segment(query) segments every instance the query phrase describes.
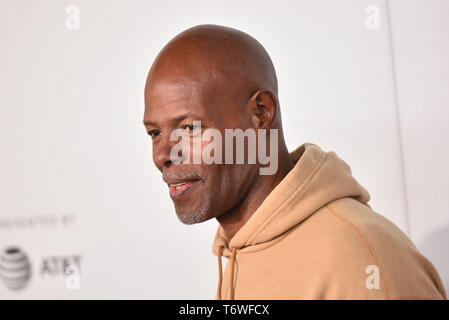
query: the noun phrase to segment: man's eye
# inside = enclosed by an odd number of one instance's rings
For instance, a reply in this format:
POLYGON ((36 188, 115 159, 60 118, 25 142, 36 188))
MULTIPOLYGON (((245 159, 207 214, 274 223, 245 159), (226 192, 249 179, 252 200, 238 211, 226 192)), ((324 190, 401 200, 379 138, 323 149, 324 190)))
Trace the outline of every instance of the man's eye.
POLYGON ((201 126, 196 125, 192 124, 193 125, 186 125, 182 126, 182 128, 193 134, 200 134, 200 130, 201 126))
POLYGON ((155 137, 159 135, 160 134, 159 130, 150 130, 149 132, 148 130, 148 135, 152 136, 150 137, 155 137))

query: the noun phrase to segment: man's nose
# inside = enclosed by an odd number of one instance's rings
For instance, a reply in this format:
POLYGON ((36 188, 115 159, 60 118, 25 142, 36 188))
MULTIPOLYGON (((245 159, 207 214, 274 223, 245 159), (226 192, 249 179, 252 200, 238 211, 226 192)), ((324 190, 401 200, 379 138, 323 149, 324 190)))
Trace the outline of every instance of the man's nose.
POLYGON ((167 138, 169 137, 165 137, 159 141, 155 146, 154 144, 153 153, 153 160, 155 164, 160 171, 162 171, 163 167, 169 167, 172 163, 170 156, 170 153, 173 146, 176 142, 171 141, 167 138))

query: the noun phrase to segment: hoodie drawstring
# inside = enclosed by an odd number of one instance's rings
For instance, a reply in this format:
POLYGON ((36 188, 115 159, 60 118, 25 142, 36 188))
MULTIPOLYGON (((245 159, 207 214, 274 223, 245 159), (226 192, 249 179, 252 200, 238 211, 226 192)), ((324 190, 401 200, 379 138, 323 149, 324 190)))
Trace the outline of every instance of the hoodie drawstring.
POLYGON ((218 248, 218 252, 217 256, 218 258, 219 276, 218 283, 217 296, 217 300, 221 300, 221 296, 222 278, 222 258, 223 246, 221 246, 218 248))
MULTIPOLYGON (((217 300, 222 300, 221 296, 222 284, 223 273, 222 270, 222 260, 223 246, 218 247, 218 252, 217 256, 218 258, 219 276, 218 283, 217 296, 217 300)), ((236 248, 233 248, 232 251, 230 263, 231 265, 231 269, 230 271, 231 275, 230 290, 231 294, 230 299, 234 301, 234 267, 236 251, 236 248)))
POLYGON ((234 266, 235 258, 236 248, 234 248, 232 249, 231 262, 230 260, 231 266, 231 275, 230 280, 231 278, 230 287, 231 295, 230 300, 234 300, 234 266))

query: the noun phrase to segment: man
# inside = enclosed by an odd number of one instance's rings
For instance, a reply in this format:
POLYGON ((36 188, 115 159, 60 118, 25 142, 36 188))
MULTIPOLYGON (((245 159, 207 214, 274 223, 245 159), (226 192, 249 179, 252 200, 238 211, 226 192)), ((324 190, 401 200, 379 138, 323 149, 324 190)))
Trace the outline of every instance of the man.
POLYGON ((165 46, 156 58, 151 68, 146 82, 144 124, 153 142, 153 160, 168 185, 178 218, 185 224, 195 224, 215 217, 219 223, 212 252, 218 257, 220 275, 216 299, 447 299, 446 294, 438 273, 429 261, 421 255, 405 234, 388 220, 372 210, 368 203, 370 195, 352 176, 350 167, 333 152, 325 152, 312 143, 305 143, 289 154, 283 137, 276 74, 272 61, 262 45, 249 35, 235 29, 213 25, 200 25, 180 33, 165 46), (237 146, 226 140, 230 129, 246 133, 246 148, 242 157, 237 146), (260 155, 269 150, 271 163, 260 157, 255 161, 250 161, 250 149, 260 155), (213 139, 202 139, 199 129, 213 130, 213 139), (223 276, 221 261, 222 255, 230 259, 223 276), (266 173, 267 166, 275 167, 274 172, 266 173), (182 134, 173 136, 174 131, 182 134))

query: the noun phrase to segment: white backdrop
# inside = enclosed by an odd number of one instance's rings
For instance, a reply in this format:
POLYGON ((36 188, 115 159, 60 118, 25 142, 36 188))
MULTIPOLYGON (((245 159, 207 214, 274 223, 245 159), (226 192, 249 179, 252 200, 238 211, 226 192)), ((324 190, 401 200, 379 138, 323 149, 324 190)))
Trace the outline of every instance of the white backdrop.
POLYGON ((284 129, 288 147, 292 149, 305 142, 315 142, 327 151, 333 150, 351 166, 354 176, 370 191, 372 208, 390 219, 408 234, 422 252, 434 263, 449 288, 449 142, 449 2, 445 0, 393 0, 387 5, 386 0, 232 1, 32 1, 2 0, 0 4, 0 248, 0 298, 46 298, 203 299, 214 298, 217 284, 217 261, 210 251, 217 224, 215 220, 189 227, 178 222, 166 187, 151 159, 151 143, 143 127, 143 89, 148 70, 160 49, 176 34, 194 25, 209 23, 230 26, 248 33, 260 41, 270 54, 277 71, 284 129), (24 288, 12 291, 8 261, 16 252, 27 258, 20 267, 24 288), (80 265, 79 289, 63 273, 66 264, 80 265), (69 29, 74 26, 76 8, 79 12, 79 29, 69 29))

